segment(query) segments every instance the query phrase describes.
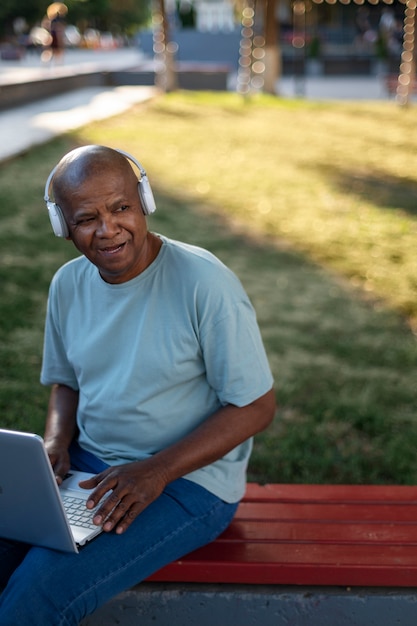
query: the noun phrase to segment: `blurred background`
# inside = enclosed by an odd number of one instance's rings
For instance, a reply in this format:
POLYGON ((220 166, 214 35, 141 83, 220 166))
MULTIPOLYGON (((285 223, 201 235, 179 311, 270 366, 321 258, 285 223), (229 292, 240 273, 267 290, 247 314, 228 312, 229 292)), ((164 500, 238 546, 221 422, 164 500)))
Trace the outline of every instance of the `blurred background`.
POLYGON ((114 49, 126 47, 137 47, 150 57, 155 51, 155 41, 152 34, 156 14, 161 14, 166 33, 164 38, 174 41, 173 51, 179 61, 223 61, 236 65, 239 61, 239 43, 243 26, 258 52, 260 68, 266 63, 275 74, 373 75, 382 71, 399 72, 403 42, 405 11, 415 9, 413 0, 325 0, 171 0, 161 0, 156 3, 145 0, 69 0, 65 3, 46 4, 43 0, 15 0, 0 4, 0 51, 2 60, 22 59, 30 55, 38 55, 40 59, 49 60, 52 54, 61 47, 69 49, 114 49), (268 59, 268 48, 274 50, 268 59))

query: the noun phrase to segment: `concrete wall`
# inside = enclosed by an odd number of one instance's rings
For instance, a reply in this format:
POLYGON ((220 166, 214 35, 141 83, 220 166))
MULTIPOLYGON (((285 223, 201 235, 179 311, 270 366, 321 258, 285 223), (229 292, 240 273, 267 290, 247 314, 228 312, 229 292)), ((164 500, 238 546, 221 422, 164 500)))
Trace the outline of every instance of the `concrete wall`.
POLYGON ((50 77, 43 79, 36 80, 25 83, 12 83, 0 85, 0 110, 11 108, 45 98, 53 96, 73 90, 88 87, 100 86, 109 84, 109 74, 101 72, 92 73, 69 76, 50 77))
POLYGON ((148 583, 144 583, 134 589, 120 595, 82 622, 82 626, 157 626, 395 626, 415 626, 417 622, 417 590, 399 589, 383 589, 262 586, 250 586, 148 583))

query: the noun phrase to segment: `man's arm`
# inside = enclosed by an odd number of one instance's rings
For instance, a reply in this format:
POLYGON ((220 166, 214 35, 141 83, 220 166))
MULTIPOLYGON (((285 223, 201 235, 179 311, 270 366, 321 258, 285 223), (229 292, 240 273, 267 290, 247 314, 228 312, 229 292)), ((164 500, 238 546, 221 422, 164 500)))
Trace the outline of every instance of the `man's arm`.
POLYGON ((70 468, 70 460, 68 451, 69 447, 77 432, 76 417, 79 396, 78 392, 65 385, 53 385, 50 396, 47 415, 44 437, 46 448, 59 485, 70 468))
POLYGON ((267 427, 272 421, 275 410, 275 397, 272 389, 250 404, 243 407, 228 405, 219 410, 183 439, 148 459, 110 468, 91 479, 80 484, 83 488, 95 489, 87 505, 92 509, 109 490, 114 490, 98 511, 94 519, 95 523, 102 524, 105 531, 116 529, 117 534, 124 532, 135 518, 153 501, 161 494, 167 484, 197 469, 207 465, 222 457, 238 445, 267 427))
POLYGON ((162 451, 154 457, 155 470, 164 476, 166 484, 219 459, 241 443, 267 427, 273 419, 275 410, 275 399, 273 389, 250 404, 243 407, 228 405, 219 410, 185 438, 174 445, 162 451))

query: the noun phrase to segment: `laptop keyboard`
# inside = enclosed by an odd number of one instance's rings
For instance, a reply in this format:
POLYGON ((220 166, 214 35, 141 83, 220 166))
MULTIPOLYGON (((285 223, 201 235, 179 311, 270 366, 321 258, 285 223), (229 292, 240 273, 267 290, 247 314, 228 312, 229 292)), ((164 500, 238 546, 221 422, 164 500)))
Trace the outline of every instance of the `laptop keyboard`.
POLYGON ((96 509, 86 509, 86 500, 70 496, 64 495, 63 494, 62 499, 67 517, 71 525, 89 529, 97 529, 97 527, 92 521, 96 509))

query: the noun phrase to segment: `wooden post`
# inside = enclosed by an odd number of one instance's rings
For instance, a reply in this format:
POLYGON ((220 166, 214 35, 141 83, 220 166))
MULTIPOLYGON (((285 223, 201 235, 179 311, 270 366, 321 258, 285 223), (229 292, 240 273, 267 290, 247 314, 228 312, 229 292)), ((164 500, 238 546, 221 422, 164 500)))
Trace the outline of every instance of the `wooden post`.
POLYGON ((164 91, 168 92, 175 91, 178 87, 177 74, 175 64, 175 57, 176 45, 170 38, 170 30, 166 12, 165 0, 157 0, 156 5, 156 10, 153 15, 154 35, 154 49, 156 68, 156 84, 164 91))
POLYGON ((276 8, 279 0, 264 0, 265 4, 264 11, 265 54, 264 61, 265 66, 264 81, 264 92, 272 94, 277 94, 277 82, 281 75, 281 53, 279 43, 278 30, 278 26, 276 18, 276 8))

